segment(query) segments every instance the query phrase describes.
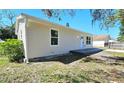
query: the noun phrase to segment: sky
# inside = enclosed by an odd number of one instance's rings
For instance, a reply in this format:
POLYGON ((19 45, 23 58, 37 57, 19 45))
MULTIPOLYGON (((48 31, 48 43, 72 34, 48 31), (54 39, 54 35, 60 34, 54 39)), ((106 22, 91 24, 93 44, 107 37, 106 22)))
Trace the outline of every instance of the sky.
POLYGON ((73 17, 70 17, 70 16, 66 14, 62 15, 62 19, 60 22, 58 19, 54 18, 49 18, 41 12, 41 9, 18 9, 16 10, 12 10, 14 11, 16 15, 20 15, 20 13, 22 13, 29 14, 29 15, 37 17, 43 19, 48 20, 48 21, 63 25, 66 25, 67 21, 69 23, 70 27, 78 30, 90 33, 96 35, 101 35, 106 34, 104 35, 109 35, 114 39, 116 39, 118 36, 119 32, 119 28, 117 27, 112 28, 108 30, 100 30, 99 26, 97 25, 99 24, 97 24, 92 27, 91 23, 92 17, 91 19, 90 13, 88 9, 77 10, 76 13, 77 14, 73 17))

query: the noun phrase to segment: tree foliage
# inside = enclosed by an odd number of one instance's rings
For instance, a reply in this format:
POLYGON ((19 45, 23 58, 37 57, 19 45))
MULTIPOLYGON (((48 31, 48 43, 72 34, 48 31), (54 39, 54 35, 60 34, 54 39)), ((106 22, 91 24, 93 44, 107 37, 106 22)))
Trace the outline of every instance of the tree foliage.
POLYGON ((121 23, 120 27, 120 31, 119 35, 117 39, 118 39, 118 41, 124 42, 124 10, 122 9, 118 11, 119 13, 120 23, 121 23))
POLYGON ((72 9, 43 9, 41 10, 47 17, 51 18, 54 17, 52 18, 57 18, 60 22, 62 19, 62 17, 66 15, 66 14, 70 16, 70 17, 74 17, 76 13, 76 10, 72 9))
POLYGON ((16 13, 15 15, 14 11, 10 10, 3 10, 1 11, 0 20, 0 38, 3 40, 12 38, 16 38, 15 31, 15 21, 16 13))
POLYGON ((0 39, 4 40, 8 39, 12 39, 13 37, 13 39, 18 37, 15 35, 15 27, 6 27, 4 28, 0 28, 0 39))
POLYGON ((115 26, 118 21, 117 12, 117 10, 111 9, 93 9, 95 10, 90 10, 91 15, 92 19, 92 25, 94 25, 96 21, 97 23, 98 21, 100 29, 108 29, 115 26))

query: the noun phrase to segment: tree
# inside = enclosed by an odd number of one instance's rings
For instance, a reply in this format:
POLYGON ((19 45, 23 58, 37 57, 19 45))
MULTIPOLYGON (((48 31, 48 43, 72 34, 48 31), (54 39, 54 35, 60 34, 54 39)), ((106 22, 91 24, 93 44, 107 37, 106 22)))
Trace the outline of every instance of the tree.
POLYGON ((13 38, 17 38, 17 36, 16 36, 14 31, 15 29, 15 27, 11 28, 12 27, 3 27, 5 28, 1 28, 0 31, 0 39, 4 40, 13 38))
POLYGON ((122 41, 120 42, 124 41, 124 10, 120 9, 122 10, 119 10, 119 17, 121 18, 120 23, 121 23, 120 27, 120 31, 119 35, 117 39, 119 40, 117 41, 122 41))
POLYGON ((120 32, 118 37, 117 40, 123 42, 124 40, 124 26, 121 26, 120 28, 120 32))
POLYGON ((0 38, 4 40, 12 38, 17 38, 17 36, 15 34, 15 21, 16 13, 15 15, 14 11, 10 10, 2 10, 0 18, 0 38))
POLYGON ((96 22, 100 23, 99 24, 100 29, 107 29, 108 30, 110 28, 115 26, 117 21, 118 21, 117 14, 117 10, 111 9, 93 9, 95 10, 90 10, 90 11, 92 18, 92 25, 96 24, 94 23, 96 22))

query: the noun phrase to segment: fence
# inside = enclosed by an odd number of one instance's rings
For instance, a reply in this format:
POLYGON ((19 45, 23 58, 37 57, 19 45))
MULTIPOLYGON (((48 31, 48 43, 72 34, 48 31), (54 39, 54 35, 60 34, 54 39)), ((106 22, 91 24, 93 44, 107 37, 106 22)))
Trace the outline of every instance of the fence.
POLYGON ((109 48, 120 49, 124 49, 124 42, 113 42, 109 43, 109 48))

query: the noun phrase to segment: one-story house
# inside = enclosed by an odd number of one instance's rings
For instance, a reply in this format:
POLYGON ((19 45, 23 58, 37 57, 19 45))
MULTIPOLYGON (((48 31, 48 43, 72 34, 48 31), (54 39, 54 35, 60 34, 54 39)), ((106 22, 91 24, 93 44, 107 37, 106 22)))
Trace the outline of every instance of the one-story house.
POLYGON ((94 35, 93 38, 93 46, 96 47, 104 47, 108 46, 109 42, 111 39, 110 35, 94 35))
POLYGON ((42 57, 61 54, 67 53, 71 50, 86 48, 88 48, 92 47, 92 40, 93 36, 92 34, 80 31, 77 30, 69 27, 64 26, 54 23, 44 20, 38 18, 25 14, 20 14, 16 19, 16 29, 15 33, 17 34, 18 39, 23 41, 24 47, 25 56, 25 60, 28 62, 29 59, 32 58, 42 57))

